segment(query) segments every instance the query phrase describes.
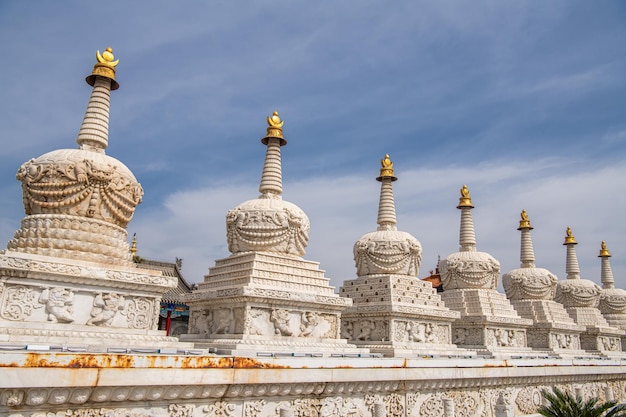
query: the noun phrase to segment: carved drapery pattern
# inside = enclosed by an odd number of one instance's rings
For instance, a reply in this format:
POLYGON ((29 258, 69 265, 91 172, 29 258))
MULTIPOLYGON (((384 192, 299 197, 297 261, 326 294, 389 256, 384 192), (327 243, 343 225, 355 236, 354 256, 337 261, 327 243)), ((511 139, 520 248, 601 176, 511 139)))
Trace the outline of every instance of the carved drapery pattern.
POLYGON ((22 182, 23 200, 26 214, 65 214, 100 219, 125 228, 132 217, 136 206, 140 203, 143 196, 143 189, 129 171, 119 162, 105 155, 92 155, 92 153, 79 150, 59 150, 44 155, 36 160, 32 159, 19 168, 16 178, 22 182))
POLYGON ((599 305, 602 312, 611 314, 622 313, 626 313, 626 291, 619 289, 606 289, 601 292, 600 298, 600 303, 599 305))
POLYGON ((481 252, 459 252, 449 256, 440 263, 440 275, 444 289, 471 288, 478 289, 482 288, 487 289, 493 289, 497 288, 500 270, 500 266, 499 262, 489 255, 481 252))
POLYGON ((305 255, 305 249, 308 243, 308 235, 310 228, 309 220, 305 213, 296 206, 287 202, 283 202, 279 196, 248 201, 228 212, 226 218, 228 248, 231 253, 250 251, 264 251, 301 256, 305 255))
POLYGON ((25 286, 7 286, 2 293, 2 306, 0 312, 0 316, 6 320, 17 321, 22 321, 29 317, 35 309, 43 307, 37 300, 37 294, 33 291, 31 287, 25 286))
POLYGON ((554 300, 562 304, 567 307, 597 307, 602 290, 598 285, 590 281, 581 279, 567 279, 558 283, 554 300))
POLYGON ((421 244, 414 237, 407 233, 393 230, 384 230, 370 233, 358 240, 354 246, 353 250, 357 271, 359 277, 368 275, 379 274, 397 274, 411 276, 417 276, 421 262, 421 257, 422 251, 421 244))
POLYGON ((549 300, 553 299, 555 294, 558 278, 547 270, 542 268, 521 268, 509 272, 503 275, 502 280, 507 297, 512 300, 544 299, 549 300))

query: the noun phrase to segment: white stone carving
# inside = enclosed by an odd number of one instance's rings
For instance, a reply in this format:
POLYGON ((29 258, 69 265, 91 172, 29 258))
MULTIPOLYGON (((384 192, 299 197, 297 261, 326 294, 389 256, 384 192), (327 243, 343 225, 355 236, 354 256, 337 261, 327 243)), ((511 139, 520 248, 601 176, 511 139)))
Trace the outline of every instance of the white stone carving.
POLYGON ((125 309, 125 300, 122 295, 115 293, 97 293, 94 299, 91 314, 90 312, 91 317, 86 324, 89 325, 112 326, 111 325, 118 311, 125 309))
POLYGON ((29 317, 35 309, 43 307, 37 301, 37 295, 30 286, 7 286, 2 293, 2 306, 0 312, 0 316, 4 319, 14 321, 22 321, 29 317))
POLYGON ((270 198, 261 198, 245 202, 228 212, 226 219, 228 246, 231 253, 250 251, 266 251, 303 256, 308 240, 308 234, 310 227, 308 218, 303 211, 293 204, 282 200, 278 195, 270 198))
POLYGON ((46 309, 47 317, 48 321, 54 322, 69 323, 75 320, 72 315, 73 307, 74 292, 62 287, 54 287, 52 288, 44 288, 39 297, 39 303, 44 304, 46 309))

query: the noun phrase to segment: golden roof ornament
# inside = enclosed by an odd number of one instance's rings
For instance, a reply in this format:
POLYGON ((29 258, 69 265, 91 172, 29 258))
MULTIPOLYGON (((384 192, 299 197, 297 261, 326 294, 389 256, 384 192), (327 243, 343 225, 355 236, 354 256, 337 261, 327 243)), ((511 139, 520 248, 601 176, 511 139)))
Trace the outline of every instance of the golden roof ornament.
POLYGON ((389 155, 385 153, 385 157, 381 161, 380 175, 377 179, 377 181, 382 181, 382 179, 387 178, 392 181, 396 181, 398 179, 394 175, 393 163, 390 159, 389 155))
POLYGON ((279 116, 278 111, 274 111, 272 115, 267 117, 267 121, 268 125, 266 136, 262 140, 262 144, 267 144, 269 138, 275 138, 280 139, 280 146, 284 146, 287 142, 283 136, 283 132, 282 128, 285 122, 281 120, 279 116))
POLYGON ((523 209, 520 215, 521 215, 521 219, 517 230, 521 230, 525 229, 532 230, 533 228, 528 217, 527 213, 525 209, 523 209))
POLYGON ((107 47, 101 55, 99 49, 96 53, 96 58, 98 62, 95 64, 91 75, 86 78, 87 83, 92 86, 94 86, 96 77, 99 76, 107 78, 111 80, 111 90, 115 90, 119 88, 119 85, 115 79, 115 67, 119 64, 119 59, 115 60, 111 47, 107 47))
POLYGON ((136 257, 137 253, 137 243, 136 232, 135 234, 134 232, 130 250, 130 251, 133 258, 136 257))
POLYGON ((460 189, 460 192, 461 196, 459 200, 459 205, 456 207, 460 209, 464 207, 474 208, 473 204, 472 203, 469 190, 466 185, 462 185, 464 186, 460 189))
POLYGON ((577 241, 576 241, 574 236, 573 236, 571 228, 568 226, 566 230, 566 236, 563 245, 573 244, 577 244, 577 241))
POLYGON ((601 244, 601 249, 598 257, 610 257, 612 256, 607 248, 605 241, 602 241, 601 244))

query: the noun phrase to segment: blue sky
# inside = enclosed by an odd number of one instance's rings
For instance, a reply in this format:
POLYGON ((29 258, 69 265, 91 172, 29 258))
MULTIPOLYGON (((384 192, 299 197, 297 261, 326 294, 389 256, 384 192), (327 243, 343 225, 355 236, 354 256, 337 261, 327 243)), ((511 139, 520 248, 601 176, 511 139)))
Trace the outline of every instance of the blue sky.
POLYGON ((619 1, 476 1, 314 2, 284 1, 126 2, 42 1, 0 2, 0 50, 4 83, 0 103, 2 148, 0 152, 0 242, 9 241, 24 215, 19 182, 13 178, 20 164, 53 149, 73 147, 91 89, 83 81, 93 68, 95 51, 111 46, 120 62, 116 76, 121 86, 112 96, 108 154, 126 163, 142 184, 146 195, 127 231, 138 234, 140 256, 168 260, 181 256, 186 279, 197 283, 217 259, 228 255, 225 236, 225 212, 244 201, 256 197, 264 155, 265 117, 277 109, 285 122, 286 147, 282 147, 284 198, 306 211, 313 226, 305 259, 318 261, 335 287, 356 276, 351 247, 361 235, 376 229, 379 160, 389 152, 399 178, 394 187, 399 229, 413 234, 423 245, 422 278, 438 259, 458 250, 459 188, 466 183, 472 193, 478 250, 492 253, 506 271, 519 267, 519 212, 525 207, 532 222, 537 266, 548 268, 561 279, 565 279, 565 228, 570 225, 579 243, 577 252, 583 278, 600 281, 599 242, 607 241, 617 286, 626 287, 625 205, 626 165, 626 3, 619 1))

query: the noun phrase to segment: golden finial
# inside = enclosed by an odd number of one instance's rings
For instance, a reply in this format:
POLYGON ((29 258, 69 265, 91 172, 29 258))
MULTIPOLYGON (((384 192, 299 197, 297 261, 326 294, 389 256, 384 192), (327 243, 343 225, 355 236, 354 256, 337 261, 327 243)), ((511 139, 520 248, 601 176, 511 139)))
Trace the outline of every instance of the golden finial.
POLYGON ((101 55, 99 49, 96 53, 96 58, 98 62, 95 64, 91 75, 86 78, 87 83, 92 86, 95 84, 96 75, 111 79, 111 90, 115 90, 119 88, 119 85, 115 79, 115 68, 118 64, 120 59, 114 60, 114 56, 111 47, 107 47, 101 55))
POLYGON ((136 232, 135 234, 134 232, 133 237, 130 250, 132 257, 135 258, 137 254, 137 243, 136 232))
POLYGON ((605 241, 602 241, 601 244, 601 249, 598 257, 611 257, 611 255, 608 249, 607 249, 605 241))
POLYGON ((279 116, 278 111, 274 111, 272 115, 267 117, 267 121, 268 125, 266 136, 262 139, 262 143, 267 144, 270 137, 271 138, 276 138, 280 139, 280 146, 286 145, 287 141, 283 137, 283 133, 282 128, 285 122, 281 120, 279 116))
POLYGON ((383 178, 388 178, 392 181, 396 181, 398 179, 394 175, 393 163, 390 159, 388 154, 385 154, 385 157, 381 161, 380 176, 376 179, 381 182, 383 178))
POLYGON ((461 196, 459 200, 459 205, 456 207, 460 209, 464 207, 474 208, 473 204, 472 203, 469 190, 466 185, 462 185, 464 186, 460 189, 461 196))
POLYGON ((577 244, 577 241, 576 241, 574 236, 573 236, 571 228, 568 226, 566 230, 566 235, 565 240, 563 245, 573 244, 577 244))
POLYGON ((523 209, 521 213, 521 219, 519 225, 518 230, 526 229, 531 230, 533 229, 529 220, 527 213, 525 209, 523 209))

